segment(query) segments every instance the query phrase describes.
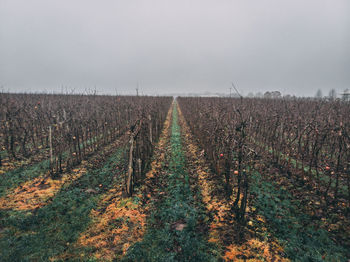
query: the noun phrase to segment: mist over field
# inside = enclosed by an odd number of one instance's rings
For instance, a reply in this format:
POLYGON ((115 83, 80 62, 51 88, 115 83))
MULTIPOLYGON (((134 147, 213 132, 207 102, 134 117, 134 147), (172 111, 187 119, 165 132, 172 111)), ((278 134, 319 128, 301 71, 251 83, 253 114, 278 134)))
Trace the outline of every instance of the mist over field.
POLYGON ((95 90, 100 94, 135 94, 138 86, 141 94, 215 93, 228 94, 233 81, 242 94, 273 91, 300 96, 314 96, 319 88, 326 96, 332 87, 339 93, 350 86, 350 3, 346 0, 275 1, 271 0, 250 1, 234 0, 215 1, 211 0, 175 1, 154 0, 124 1, 89 1, 0 0, 0 85, 3 91, 18 92, 82 92, 95 90))

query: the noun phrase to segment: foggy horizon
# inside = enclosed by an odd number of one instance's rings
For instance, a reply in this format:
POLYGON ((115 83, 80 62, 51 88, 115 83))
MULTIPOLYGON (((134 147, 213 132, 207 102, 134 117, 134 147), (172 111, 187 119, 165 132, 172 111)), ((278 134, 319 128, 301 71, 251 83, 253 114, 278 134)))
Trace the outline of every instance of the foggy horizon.
POLYGON ((116 1, 86 1, 0 0, 0 88, 6 92, 27 92, 68 93, 73 90, 77 93, 96 90, 98 94, 109 94, 134 95, 138 86, 140 95, 158 95, 214 92, 228 95, 233 81, 243 95, 269 91, 280 91, 283 95, 314 96, 319 88, 325 97, 332 88, 339 94, 350 86, 350 3, 345 0, 276 1, 268 0, 248 2, 240 0, 206 1, 149 1, 141 0, 132 2, 116 1))

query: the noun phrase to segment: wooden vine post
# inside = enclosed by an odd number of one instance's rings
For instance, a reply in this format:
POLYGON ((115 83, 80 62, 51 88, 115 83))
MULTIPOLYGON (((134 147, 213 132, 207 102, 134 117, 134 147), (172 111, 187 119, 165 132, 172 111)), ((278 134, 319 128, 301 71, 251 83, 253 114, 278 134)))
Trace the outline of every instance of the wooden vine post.
POLYGON ((131 135, 130 143, 129 160, 128 168, 128 172, 127 183, 126 188, 128 196, 131 196, 132 194, 132 183, 133 165, 133 159, 134 141, 134 134, 131 135))
POLYGON ((149 125, 149 132, 150 142, 153 143, 153 139, 152 128, 152 119, 150 114, 148 115, 149 125))
POLYGON ((53 161, 53 154, 52 139, 52 128, 50 124, 49 129, 49 139, 50 155, 50 170, 52 173, 53 161))

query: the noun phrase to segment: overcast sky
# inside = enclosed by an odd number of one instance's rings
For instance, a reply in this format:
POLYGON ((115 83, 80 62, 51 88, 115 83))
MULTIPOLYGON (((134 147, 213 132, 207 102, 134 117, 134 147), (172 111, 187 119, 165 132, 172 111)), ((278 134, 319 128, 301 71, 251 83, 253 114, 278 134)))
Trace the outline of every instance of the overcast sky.
POLYGON ((57 92, 74 89, 76 93, 95 88, 100 93, 111 93, 134 94, 138 82, 141 93, 147 94, 161 94, 183 92, 215 92, 228 93, 232 80, 243 94, 278 90, 285 94, 293 94, 301 96, 313 96, 320 87, 325 96, 332 87, 339 92, 350 87, 350 0, 156 0, 0 0, 0 85, 6 91, 57 92))

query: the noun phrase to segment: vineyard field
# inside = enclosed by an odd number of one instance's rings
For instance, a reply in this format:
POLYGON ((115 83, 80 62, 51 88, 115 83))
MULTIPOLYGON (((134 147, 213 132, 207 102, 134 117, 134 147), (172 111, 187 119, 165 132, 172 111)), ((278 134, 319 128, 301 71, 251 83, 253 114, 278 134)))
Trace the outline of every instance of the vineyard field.
POLYGON ((122 96, 27 94, 0 93, 0 261, 244 261, 350 261, 350 103, 344 101, 301 98, 283 99, 212 97, 122 96))

